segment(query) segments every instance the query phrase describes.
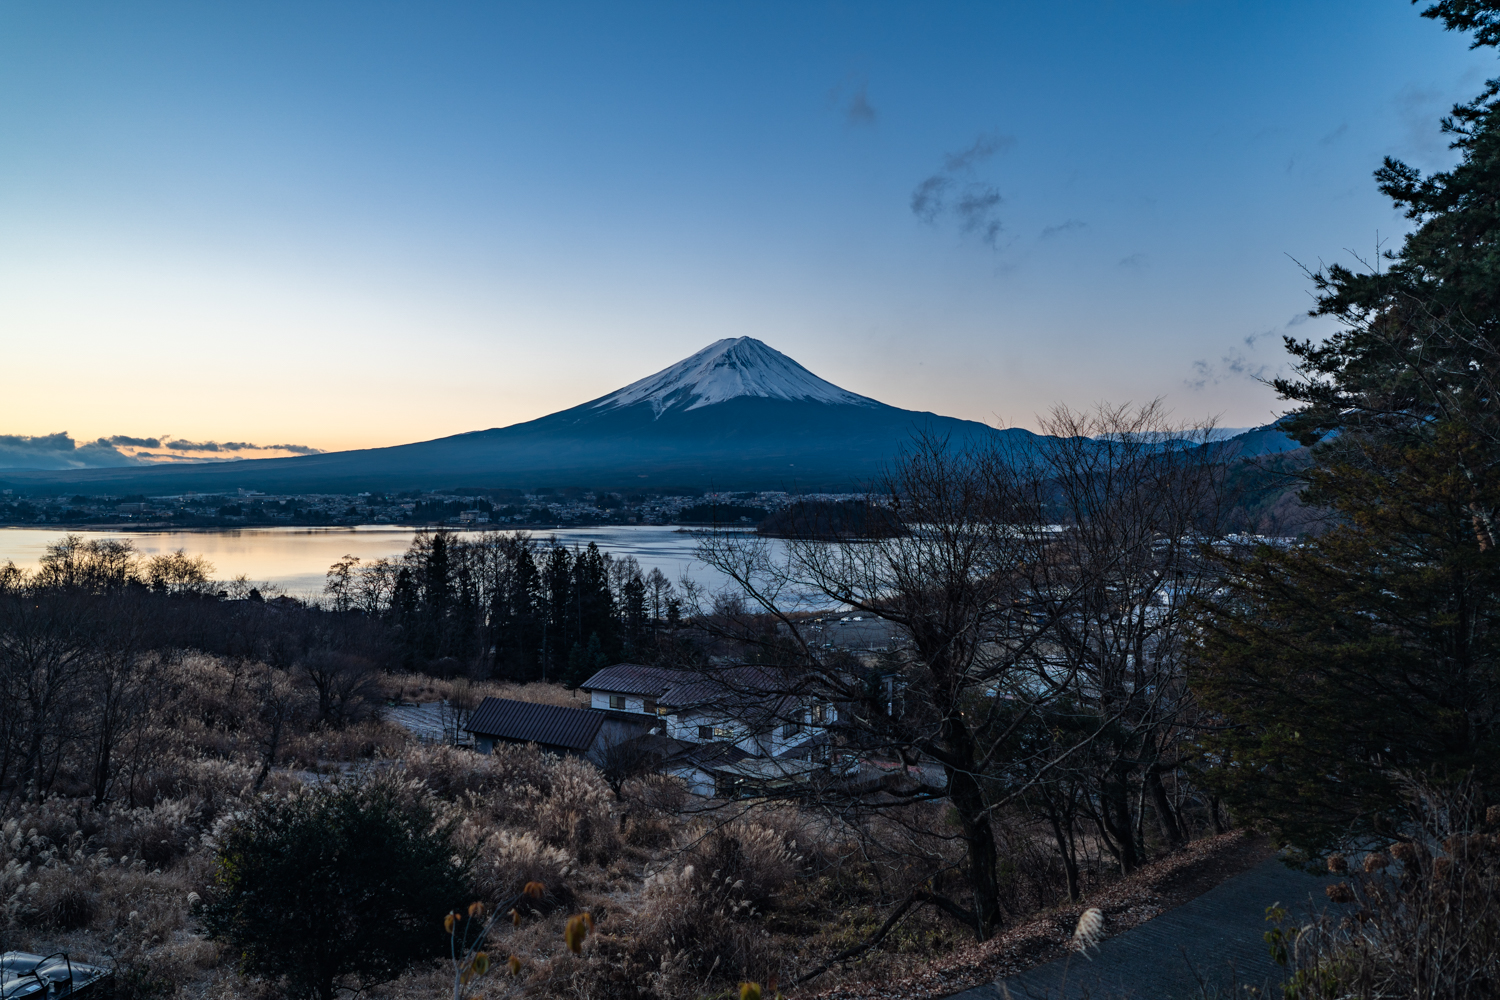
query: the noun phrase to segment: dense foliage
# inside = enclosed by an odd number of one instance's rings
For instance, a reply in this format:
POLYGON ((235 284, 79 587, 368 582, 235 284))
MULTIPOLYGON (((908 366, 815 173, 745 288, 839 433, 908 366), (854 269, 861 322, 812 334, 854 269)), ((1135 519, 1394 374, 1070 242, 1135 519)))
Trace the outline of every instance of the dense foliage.
POLYGON ((492 532, 461 535, 421 532, 403 558, 362 564, 350 556, 330 568, 326 590, 332 611, 362 615, 391 627, 397 660, 406 668, 490 673, 513 681, 552 680, 575 685, 604 665, 646 655, 658 631, 678 615, 674 586, 658 569, 644 574, 632 556, 617 561, 593 544, 578 548, 542 543, 527 534, 492 532))
POLYGON ((343 989, 353 992, 393 979, 415 961, 442 956, 447 944, 443 916, 473 897, 468 878, 469 859, 456 855, 451 839, 456 820, 440 821, 421 789, 387 778, 351 783, 331 783, 282 798, 262 798, 219 837, 217 876, 201 912, 206 932, 234 947, 244 972, 274 980, 285 977, 290 995, 330 999, 343 989))

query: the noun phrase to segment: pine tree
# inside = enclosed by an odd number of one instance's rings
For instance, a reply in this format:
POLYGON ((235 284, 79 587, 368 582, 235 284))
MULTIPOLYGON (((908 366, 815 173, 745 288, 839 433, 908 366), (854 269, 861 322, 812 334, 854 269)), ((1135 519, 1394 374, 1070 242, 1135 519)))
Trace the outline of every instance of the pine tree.
POLYGON ((564 546, 554 546, 548 552, 542 568, 539 593, 542 622, 541 660, 543 677, 557 680, 560 672, 567 668, 568 654, 573 644, 580 641, 576 625, 577 617, 571 612, 574 606, 573 591, 572 554, 564 546))
POLYGON ((621 621, 623 628, 624 641, 621 655, 627 659, 635 659, 640 657, 640 652, 646 642, 647 619, 646 596, 646 586, 640 575, 636 574, 629 579, 622 589, 621 621))
POLYGON ((591 542, 585 549, 575 554, 573 569, 573 591, 576 637, 579 641, 589 636, 597 636, 606 656, 617 659, 620 651, 620 629, 613 595, 610 589, 607 565, 596 544, 591 542))
MULTIPOLYGON (((1230 564, 1226 589, 1207 607, 1194 689, 1224 723, 1204 745, 1212 777, 1241 816, 1259 819, 1302 848, 1315 852, 1349 836, 1390 836, 1404 815, 1398 784, 1404 771, 1438 784, 1471 775, 1500 795, 1500 421, 1500 82, 1494 82, 1443 122, 1461 156, 1455 168, 1428 176, 1389 157, 1376 176, 1381 189, 1418 224, 1399 247, 1362 272, 1336 265, 1314 275, 1320 296, 1315 313, 1340 319, 1343 328, 1323 343, 1287 341, 1298 375, 1275 383, 1282 396, 1299 404, 1286 427, 1316 449, 1303 498, 1333 514, 1333 529, 1297 548, 1269 549, 1230 564)), ((1500 44, 1500 5, 1492 0, 1442 0, 1423 11, 1452 29, 1475 31, 1475 46, 1500 44)))

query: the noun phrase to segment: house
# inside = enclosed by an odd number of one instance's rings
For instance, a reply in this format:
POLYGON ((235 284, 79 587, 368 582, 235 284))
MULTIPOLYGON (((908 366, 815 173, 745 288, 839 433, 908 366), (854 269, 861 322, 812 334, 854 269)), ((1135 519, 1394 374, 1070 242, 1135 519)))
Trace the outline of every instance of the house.
POLYGON ((765 795, 806 780, 810 774, 823 769, 823 765, 806 759, 753 757, 731 743, 708 743, 704 744, 682 744, 683 750, 663 762, 662 771, 683 781, 690 792, 708 797, 728 799, 765 795))
POLYGON ((591 706, 625 720, 649 721, 660 734, 685 744, 731 744, 751 758, 811 757, 817 744, 826 743, 827 728, 838 721, 837 706, 824 700, 787 694, 796 685, 768 668, 736 666, 687 671, 625 663, 603 668, 579 686, 590 695, 591 706))
POLYGON ((490 697, 486 697, 470 716, 464 728, 470 733, 479 752, 491 753, 496 743, 533 744, 550 752, 596 757, 608 746, 639 734, 639 728, 613 725, 605 713, 587 710, 490 697))

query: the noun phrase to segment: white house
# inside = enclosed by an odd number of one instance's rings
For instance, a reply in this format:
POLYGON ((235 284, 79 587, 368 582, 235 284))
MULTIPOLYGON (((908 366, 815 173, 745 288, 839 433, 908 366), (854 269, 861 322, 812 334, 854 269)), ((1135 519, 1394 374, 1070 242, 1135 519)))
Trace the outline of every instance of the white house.
POLYGON ((688 744, 731 744, 752 758, 810 756, 813 747, 838 718, 836 705, 811 698, 795 698, 786 694, 787 682, 762 668, 744 665, 691 672, 621 662, 601 670, 579 686, 591 695, 591 707, 628 717, 656 719, 658 733, 688 744))

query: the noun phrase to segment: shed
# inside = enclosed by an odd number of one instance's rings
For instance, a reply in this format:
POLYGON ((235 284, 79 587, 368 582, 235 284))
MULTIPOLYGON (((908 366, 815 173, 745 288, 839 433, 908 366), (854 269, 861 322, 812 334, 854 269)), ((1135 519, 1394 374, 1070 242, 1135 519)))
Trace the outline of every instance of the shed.
POLYGON ((478 750, 482 753, 491 753, 496 742, 519 744, 534 743, 544 749, 559 753, 588 754, 597 747, 606 714, 589 709, 578 709, 491 697, 486 697, 471 715, 465 729, 473 735, 478 750))

